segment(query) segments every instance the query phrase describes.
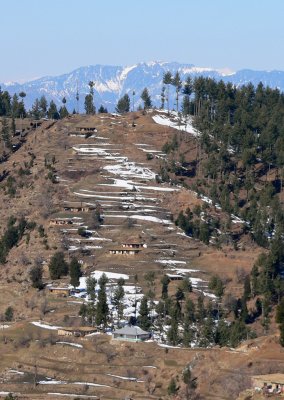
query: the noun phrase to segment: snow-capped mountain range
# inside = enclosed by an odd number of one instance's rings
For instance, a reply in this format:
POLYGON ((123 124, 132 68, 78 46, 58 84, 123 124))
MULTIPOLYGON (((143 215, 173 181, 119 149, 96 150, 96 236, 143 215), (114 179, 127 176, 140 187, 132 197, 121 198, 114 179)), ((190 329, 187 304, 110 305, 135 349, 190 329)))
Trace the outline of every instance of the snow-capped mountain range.
POLYGON ((64 96, 67 101, 67 108, 71 111, 77 109, 76 98, 77 87, 79 94, 79 108, 80 112, 84 112, 84 100, 85 96, 89 91, 88 81, 94 81, 94 92, 96 108, 103 104, 109 111, 113 111, 118 100, 121 96, 128 92, 131 98, 134 90, 136 94, 134 98, 136 108, 141 102, 140 95, 143 89, 147 87, 151 96, 154 105, 160 106, 160 97, 163 75, 166 71, 170 71, 174 74, 177 70, 184 81, 188 74, 193 77, 198 76, 204 76, 214 78, 218 80, 222 79, 226 82, 231 82, 239 86, 250 82, 256 85, 261 81, 265 86, 276 87, 283 91, 284 89, 284 71, 258 71, 246 69, 235 72, 231 72, 207 68, 203 68, 197 67, 191 64, 185 64, 174 62, 148 62, 125 67, 119 66, 97 65, 81 67, 69 73, 57 76, 49 76, 26 82, 21 84, 17 83, 6 83, 1 84, 2 90, 8 90, 10 94, 18 93, 22 91, 26 92, 25 104, 28 109, 31 107, 35 99, 45 95, 49 102, 52 98, 59 106, 64 96))

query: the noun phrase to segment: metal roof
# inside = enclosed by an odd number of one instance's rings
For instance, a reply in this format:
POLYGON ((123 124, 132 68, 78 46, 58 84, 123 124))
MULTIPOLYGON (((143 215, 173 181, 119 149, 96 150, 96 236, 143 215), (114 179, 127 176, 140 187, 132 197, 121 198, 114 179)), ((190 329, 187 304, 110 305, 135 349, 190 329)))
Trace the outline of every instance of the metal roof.
POLYGON ((136 336, 149 334, 149 332, 142 330, 140 327, 136 326, 125 326, 125 327, 118 329, 113 332, 113 334, 120 334, 136 336))

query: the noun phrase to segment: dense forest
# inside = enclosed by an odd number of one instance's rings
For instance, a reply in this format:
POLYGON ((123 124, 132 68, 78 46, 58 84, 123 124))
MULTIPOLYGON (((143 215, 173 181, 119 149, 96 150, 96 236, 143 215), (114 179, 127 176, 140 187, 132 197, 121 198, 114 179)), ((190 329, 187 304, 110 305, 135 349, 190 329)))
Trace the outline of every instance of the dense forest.
MULTIPOLYGON (((196 144, 196 158, 189 163, 186 158, 187 146, 185 136, 177 135, 162 148, 170 158, 161 169, 161 180, 176 181, 204 196, 212 200, 212 205, 220 208, 228 214, 226 230, 230 230, 232 220, 236 215, 242 223, 242 231, 235 235, 233 244, 237 251, 240 234, 247 235, 260 246, 266 249, 259 257, 253 268, 250 276, 246 278, 243 297, 239 301, 239 316, 245 323, 250 324, 261 315, 264 331, 268 329, 273 305, 278 304, 277 322, 281 324, 282 343, 284 339, 283 299, 284 291, 284 257, 283 240, 284 234, 283 189, 284 167, 284 94, 277 89, 266 87, 261 83, 255 88, 251 83, 238 88, 229 83, 217 82, 213 79, 200 77, 194 80, 189 77, 183 86, 177 72, 173 78, 169 73, 164 76, 164 84, 161 94, 161 108, 168 104, 170 87, 174 87, 175 107, 181 121, 190 118, 199 134, 196 144), (255 305, 255 313, 248 314, 247 301, 253 301, 255 305), (178 100, 183 94, 181 109, 179 111, 178 100), (181 176, 189 176, 193 179, 186 182, 181 176)), ((206 207, 179 213, 176 223, 189 235, 198 238, 208 244, 212 233, 220 227, 220 220, 214 219, 210 213, 206 214, 206 207)), ((221 244, 215 241, 215 246, 221 244)))

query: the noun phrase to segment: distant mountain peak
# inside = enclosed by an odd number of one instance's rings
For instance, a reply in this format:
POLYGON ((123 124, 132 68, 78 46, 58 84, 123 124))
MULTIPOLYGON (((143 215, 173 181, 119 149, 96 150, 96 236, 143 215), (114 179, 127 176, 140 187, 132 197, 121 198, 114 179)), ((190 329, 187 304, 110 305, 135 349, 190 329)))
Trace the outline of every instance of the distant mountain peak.
POLYGON ((284 90, 284 71, 255 71, 246 69, 235 72, 227 68, 219 69, 215 69, 211 67, 199 67, 192 64, 164 61, 156 61, 154 60, 125 66, 103 65, 99 64, 80 67, 70 72, 56 76, 47 76, 27 81, 23 83, 15 82, 8 82, 1 85, 4 90, 8 90, 12 95, 21 91, 25 91, 27 95, 25 99, 26 106, 30 109, 35 99, 45 95, 48 101, 53 100, 60 106, 63 96, 67 101, 67 107, 71 112, 76 106, 76 94, 78 85, 80 101, 79 108, 82 113, 84 109, 84 97, 89 91, 89 81, 94 81, 95 104, 98 107, 102 104, 107 107, 109 111, 113 111, 118 100, 123 94, 135 92, 135 106, 137 107, 140 103, 140 94, 146 86, 151 94, 153 105, 160 106, 160 98, 163 76, 166 71, 174 72, 179 71, 182 80, 186 79, 187 75, 191 75, 192 77, 201 76, 209 77, 218 80, 222 79, 225 82, 231 82, 238 86, 246 84, 250 82, 257 85, 261 80, 265 86, 277 87, 281 90, 284 90))

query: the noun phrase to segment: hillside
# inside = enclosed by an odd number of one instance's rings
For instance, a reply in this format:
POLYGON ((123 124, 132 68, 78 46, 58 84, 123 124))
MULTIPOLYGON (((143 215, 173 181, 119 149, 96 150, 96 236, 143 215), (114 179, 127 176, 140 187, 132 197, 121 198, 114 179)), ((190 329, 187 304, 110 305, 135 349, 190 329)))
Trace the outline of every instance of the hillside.
MULTIPOLYGON (((236 215, 230 216, 231 225, 226 224, 229 214, 207 196, 195 190, 199 177, 194 174, 175 174, 171 168, 165 180, 165 165, 174 163, 177 152, 164 152, 169 144, 177 142, 185 164, 190 173, 196 157, 198 132, 189 117, 186 126, 180 123, 174 114, 168 116, 165 112, 150 111, 124 114, 100 114, 93 116, 73 115, 59 121, 46 121, 39 127, 29 131, 20 147, 1 163, 1 238, 11 226, 18 229, 18 240, 10 249, 1 265, 1 289, 0 312, 3 322, 2 358, 0 364, 1 391, 20 393, 20 399, 62 398, 62 394, 83 398, 123 399, 129 396, 135 399, 166 398, 172 377, 180 388, 178 397, 182 399, 191 394, 192 398, 232 399, 251 385, 250 376, 280 371, 283 367, 283 354, 273 316, 275 309, 271 311, 271 322, 268 327, 263 325, 263 316, 255 316, 253 323, 244 327, 234 320, 234 299, 242 299, 245 280, 262 250, 244 228, 245 222, 236 215), (86 289, 86 276, 100 277, 103 271, 110 277, 106 287, 112 324, 124 323, 138 316, 145 293, 149 296, 150 317, 154 322, 152 339, 144 344, 111 340, 109 326, 86 338, 58 337, 58 327, 78 328, 82 323, 91 326, 89 314, 82 314, 82 304, 91 305, 86 289), (69 288, 70 276, 50 280, 49 265, 52 255, 62 250, 68 263, 74 255, 80 262, 83 275, 80 279, 79 291, 64 297, 54 295, 49 287, 69 288), (185 233, 175 222, 182 211, 186 213, 188 209, 193 211, 195 223, 202 225, 208 220, 218 219, 221 223, 205 242, 185 233), (44 290, 37 290, 31 286, 30 268, 40 265, 43 269, 44 290), (113 302, 120 276, 124 278, 124 298, 118 307, 113 302), (183 369, 190 366, 193 379, 197 377, 197 389, 183 383, 183 369), (236 328, 222 335, 215 328, 223 318, 236 328), (144 244, 135 254, 120 254, 131 242, 144 244), (221 278, 223 293, 218 292, 212 281, 213 276, 221 278), (174 326, 176 316, 181 310, 184 316, 178 327, 174 326), (7 306, 14 308, 12 321, 7 321, 7 306), (216 234, 226 238, 216 247, 216 234), (162 281, 168 273, 167 296, 162 281), (183 298, 176 295, 182 283, 183 298), (23 219, 27 222, 21 232, 20 224, 23 219), (249 338, 239 347, 239 342, 249 338)), ((254 299, 247 301, 249 314, 255 312, 254 299)))
MULTIPOLYGON (((204 68, 188 64, 183 64, 175 62, 148 62, 126 67, 118 66, 98 65, 81 67, 69 73, 66 73, 59 76, 50 76, 44 77, 28 82, 22 84, 14 83, 1 83, 2 90, 6 90, 13 94, 23 91, 27 94, 26 103, 27 108, 30 109, 35 100, 45 94, 48 101, 54 100, 57 105, 61 105, 62 98, 65 97, 67 101, 67 107, 71 113, 73 109, 77 110, 76 94, 78 89, 79 95, 79 109, 81 113, 84 109, 84 100, 85 96, 89 91, 88 81, 94 81, 94 95, 95 103, 97 110, 102 103, 110 111, 114 111, 117 101, 123 94, 128 93, 136 92, 135 103, 135 109, 141 103, 140 96, 144 87, 148 88, 153 100, 153 105, 160 107, 160 96, 163 76, 165 72, 169 71, 173 74, 178 70, 183 82, 189 74, 192 78, 205 77, 210 77, 218 81, 222 79, 225 83, 231 82, 237 86, 245 85, 251 83, 256 87, 260 81, 266 86, 274 87, 284 90, 284 71, 255 71, 246 69, 235 72, 230 72, 215 70, 211 68, 204 68)), ((169 106, 174 108, 174 103, 169 106)))

